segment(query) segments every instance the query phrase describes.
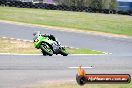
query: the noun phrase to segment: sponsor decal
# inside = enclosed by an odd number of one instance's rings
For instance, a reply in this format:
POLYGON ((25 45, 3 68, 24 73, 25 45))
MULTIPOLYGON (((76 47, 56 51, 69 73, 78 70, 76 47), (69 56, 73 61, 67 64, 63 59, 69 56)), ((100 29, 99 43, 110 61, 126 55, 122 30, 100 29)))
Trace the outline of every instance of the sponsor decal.
POLYGON ((86 71, 82 68, 80 67, 82 66, 79 66, 77 75, 76 76, 76 80, 79 85, 83 85, 87 83, 92 83, 90 84, 95 83, 109 83, 107 84, 116 83, 130 83, 131 81, 131 76, 128 74, 86 74, 86 71))

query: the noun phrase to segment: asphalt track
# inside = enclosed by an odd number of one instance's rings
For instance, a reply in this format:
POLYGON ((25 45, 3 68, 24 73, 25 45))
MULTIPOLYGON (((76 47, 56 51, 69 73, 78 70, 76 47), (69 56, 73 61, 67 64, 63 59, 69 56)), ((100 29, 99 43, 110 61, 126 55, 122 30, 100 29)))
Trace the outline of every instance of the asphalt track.
POLYGON ((71 55, 66 57, 60 56, 51 56, 53 57, 38 55, 4 55, 0 54, 0 88, 17 88, 40 83, 40 84, 46 81, 57 80, 75 80, 76 70, 77 69, 71 69, 68 67, 72 67, 81 65, 86 66, 94 66, 94 68, 85 70, 89 73, 123 73, 121 74, 127 73, 132 75, 132 39, 130 38, 120 38, 97 35, 96 35, 89 33, 84 33, 72 32, 56 30, 42 27, 31 26, 27 25, 10 24, 8 23, 0 22, 0 37, 10 37, 29 40, 32 40, 32 33, 39 30, 43 33, 48 34, 54 34, 63 45, 72 46, 70 47, 88 48, 102 51, 107 52, 113 54, 105 55, 83 55, 79 56, 75 55, 71 55))

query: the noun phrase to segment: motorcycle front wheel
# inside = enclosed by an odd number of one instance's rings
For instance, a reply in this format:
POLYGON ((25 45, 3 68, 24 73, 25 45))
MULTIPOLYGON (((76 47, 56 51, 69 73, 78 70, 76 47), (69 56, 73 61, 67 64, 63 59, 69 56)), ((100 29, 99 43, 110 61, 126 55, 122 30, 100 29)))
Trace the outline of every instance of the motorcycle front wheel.
POLYGON ((40 46, 41 50, 42 50, 43 54, 48 54, 46 55, 52 56, 53 55, 53 51, 50 46, 46 43, 42 43, 40 46))

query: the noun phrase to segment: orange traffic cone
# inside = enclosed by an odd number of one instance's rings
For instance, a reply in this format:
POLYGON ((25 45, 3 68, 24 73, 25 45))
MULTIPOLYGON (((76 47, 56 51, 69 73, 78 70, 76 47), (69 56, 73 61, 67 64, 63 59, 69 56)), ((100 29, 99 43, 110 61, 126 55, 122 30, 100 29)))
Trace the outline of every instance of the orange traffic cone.
POLYGON ((86 71, 82 68, 81 67, 83 66, 79 66, 78 71, 78 75, 81 76, 85 76, 86 75, 86 71))

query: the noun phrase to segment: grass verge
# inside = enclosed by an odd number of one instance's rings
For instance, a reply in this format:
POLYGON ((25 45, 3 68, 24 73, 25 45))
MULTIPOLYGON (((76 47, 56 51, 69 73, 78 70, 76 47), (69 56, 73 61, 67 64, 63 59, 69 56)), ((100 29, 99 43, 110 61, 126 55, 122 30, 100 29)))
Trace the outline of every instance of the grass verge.
MULTIPOLYGON (((33 43, 29 42, 21 41, 17 40, 13 40, 6 38, 0 38, 0 45, 1 43, 0 48, 0 53, 12 53, 27 54, 40 54, 41 53, 40 49, 35 49, 33 45, 33 43)), ((72 54, 105 54, 103 52, 91 50, 89 49, 82 49, 70 48, 66 48, 69 53, 72 54)))
POLYGON ((81 30, 86 30, 103 32, 110 33, 119 34, 128 35, 132 36, 132 17, 130 16, 121 15, 113 14, 105 14, 93 13, 77 12, 63 11, 51 10, 37 9, 23 8, 5 7, 0 7, 0 19, 2 20, 6 20, 20 22, 35 24, 43 25, 54 26, 64 27, 69 28, 73 28, 81 30))

